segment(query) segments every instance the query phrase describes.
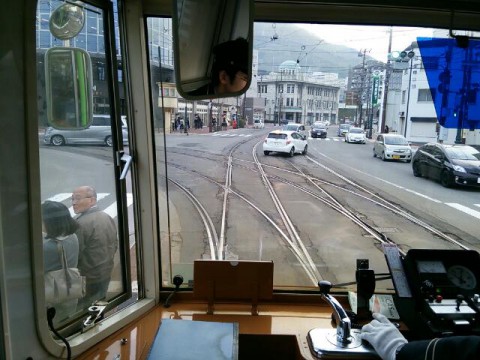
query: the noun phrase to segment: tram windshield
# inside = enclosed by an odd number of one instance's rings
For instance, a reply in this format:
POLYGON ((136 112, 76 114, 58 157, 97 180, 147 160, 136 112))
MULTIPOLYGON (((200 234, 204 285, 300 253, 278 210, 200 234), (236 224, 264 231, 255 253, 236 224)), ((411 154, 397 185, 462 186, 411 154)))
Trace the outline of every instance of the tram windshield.
MULTIPOLYGON (((368 259, 372 268, 379 273, 389 273, 380 244, 394 241, 404 253, 411 248, 447 249, 480 249, 475 228, 467 224, 480 218, 478 195, 480 173, 466 173, 467 180, 448 170, 441 172, 416 159, 415 154, 421 144, 428 142, 480 144, 476 86, 480 69, 477 65, 465 63, 465 59, 478 55, 478 44, 473 40, 468 49, 461 49, 446 30, 429 28, 272 23, 254 23, 252 82, 245 96, 199 101, 185 100, 171 93, 174 80, 161 82, 152 77, 157 92, 174 101, 171 106, 164 108, 165 124, 154 137, 162 142, 165 137, 167 177, 159 175, 159 194, 169 188, 168 219, 165 211, 161 217, 162 228, 171 230, 162 234, 163 279, 179 273, 191 279, 194 259, 239 260, 274 260, 274 286, 276 290, 315 290, 319 278, 341 285, 336 289, 350 290, 357 259, 368 259), (312 124, 316 122, 330 123, 327 138, 308 138, 308 151, 286 158, 292 147, 264 150, 264 140, 273 136, 270 132, 287 123, 312 124), (337 129, 344 124, 354 124, 367 134, 367 144, 346 144, 337 129), (389 133, 384 145, 411 145, 409 150, 394 150, 387 158, 372 151, 378 133, 389 133), (253 132, 252 118, 259 111, 265 120, 265 130, 253 132), (473 98, 463 103, 458 93, 469 86, 473 98), (453 110, 462 108, 470 114, 455 118, 453 110), (470 82, 462 80, 465 70, 470 75, 470 82), (446 79, 444 74, 448 69, 451 78, 446 79), (468 123, 474 124, 475 131, 470 130, 468 123), (186 118, 190 128, 184 129, 186 118)), ((148 18, 149 44, 163 43, 170 38, 168 19, 148 18)), ((158 74, 157 46, 151 45, 151 74, 158 74)), ((393 291, 391 280, 377 282, 377 291, 393 291)))

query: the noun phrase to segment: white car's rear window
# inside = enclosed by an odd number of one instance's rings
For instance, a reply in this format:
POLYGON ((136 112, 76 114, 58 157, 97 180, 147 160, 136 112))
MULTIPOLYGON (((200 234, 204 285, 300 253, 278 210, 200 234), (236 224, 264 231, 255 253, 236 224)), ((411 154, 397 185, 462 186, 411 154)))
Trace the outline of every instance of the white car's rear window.
POLYGON ((273 139, 285 139, 287 138, 287 134, 277 133, 269 133, 268 138, 273 139))

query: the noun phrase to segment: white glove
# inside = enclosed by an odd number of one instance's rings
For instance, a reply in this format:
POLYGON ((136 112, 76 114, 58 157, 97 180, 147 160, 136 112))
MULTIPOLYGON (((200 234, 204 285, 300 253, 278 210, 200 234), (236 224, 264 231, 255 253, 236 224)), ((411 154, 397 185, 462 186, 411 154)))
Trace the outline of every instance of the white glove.
POLYGON ((381 358, 383 360, 395 360, 397 352, 408 342, 396 327, 383 315, 379 313, 374 313, 373 316, 374 319, 368 324, 362 327, 360 338, 369 342, 373 347, 381 358))

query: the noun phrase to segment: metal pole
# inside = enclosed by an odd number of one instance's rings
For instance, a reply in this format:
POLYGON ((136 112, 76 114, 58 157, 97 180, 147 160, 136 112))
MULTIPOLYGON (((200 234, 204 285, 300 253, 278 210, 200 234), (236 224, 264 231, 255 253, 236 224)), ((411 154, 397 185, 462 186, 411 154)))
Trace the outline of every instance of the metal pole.
POLYGON ((410 69, 408 86, 407 103, 406 110, 405 123, 404 132, 404 136, 407 137, 408 118, 409 105, 410 101, 411 82, 412 73, 413 63, 413 57, 410 61, 410 69))
POLYGON ((185 100, 185 110, 184 127, 184 134, 185 132, 188 136, 187 123, 187 115, 188 117, 187 108, 187 100, 185 100))
POLYGON ((472 60, 472 56, 471 47, 465 48, 465 57, 463 69, 463 80, 461 92, 462 92, 461 97, 460 107, 458 115, 458 119, 457 132, 455 142, 457 144, 463 143, 463 125, 464 119, 468 119, 468 99, 470 91, 471 76, 472 66, 471 67, 472 60))
POLYGON ((282 108, 282 96, 283 90, 280 90, 280 95, 279 112, 279 127, 281 124, 282 108))
POLYGON ((207 107, 208 111, 207 115, 208 119, 209 134, 210 133, 212 132, 212 101, 210 100, 207 107))

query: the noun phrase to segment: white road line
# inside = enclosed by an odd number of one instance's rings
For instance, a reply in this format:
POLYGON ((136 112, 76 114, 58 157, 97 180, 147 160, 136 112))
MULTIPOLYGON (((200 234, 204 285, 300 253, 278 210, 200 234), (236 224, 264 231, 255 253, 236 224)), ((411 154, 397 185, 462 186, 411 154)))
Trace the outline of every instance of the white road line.
MULTIPOLYGON (((108 196, 111 193, 97 193, 97 202, 102 199, 108 196)), ((70 207, 68 208, 70 209, 68 209, 72 217, 76 216, 75 215, 74 211, 72 206, 70 207)), ((71 197, 71 194, 70 195, 71 197)))
MULTIPOLYGON (((105 209, 103 211, 109 215, 113 218, 117 217, 117 203, 115 202, 113 203, 105 209)), ((127 194, 127 207, 131 206, 133 203, 133 198, 132 194, 128 193, 127 194)))
MULTIPOLYGON (((72 193, 59 193, 47 199, 48 200, 53 201, 62 202, 69 199, 71 197, 72 193)), ((117 215, 117 206, 115 201, 114 203, 105 209, 104 211, 112 217, 115 218, 117 215)), ((133 197, 131 193, 127 193, 127 207, 133 204, 133 197)), ((97 196, 97 201, 99 201, 111 194, 109 193, 98 193, 97 196)), ((72 206, 68 209, 72 217, 76 215, 75 214, 72 206)))
POLYGON ((60 193, 53 196, 47 199, 47 200, 51 201, 62 202, 70 198, 71 198, 72 194, 71 192, 69 193, 60 193))
POLYGON ((471 209, 470 208, 457 203, 446 203, 446 205, 450 206, 467 214, 477 218, 480 219, 480 211, 478 211, 471 209))

